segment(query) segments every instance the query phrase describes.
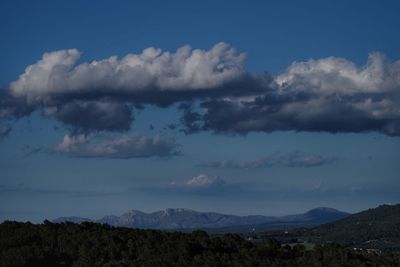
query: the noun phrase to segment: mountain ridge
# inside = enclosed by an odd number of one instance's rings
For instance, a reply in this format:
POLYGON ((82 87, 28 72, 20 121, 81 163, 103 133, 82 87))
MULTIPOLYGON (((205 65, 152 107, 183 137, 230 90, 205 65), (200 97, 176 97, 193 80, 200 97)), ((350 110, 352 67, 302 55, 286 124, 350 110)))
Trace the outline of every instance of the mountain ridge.
POLYGON ((85 221, 92 222, 96 222, 106 224, 113 226, 118 226, 134 228, 176 230, 183 229, 206 228, 217 228, 241 226, 253 226, 265 224, 300 224, 317 225, 344 218, 351 214, 328 207, 318 207, 310 210, 304 213, 291 215, 281 216, 250 215, 244 216, 225 214, 214 212, 202 212, 184 208, 168 208, 164 210, 147 213, 142 211, 131 209, 119 216, 113 215, 107 215, 97 220, 73 216, 69 217, 58 217, 52 221, 58 223, 69 221, 70 222, 80 223, 85 221))

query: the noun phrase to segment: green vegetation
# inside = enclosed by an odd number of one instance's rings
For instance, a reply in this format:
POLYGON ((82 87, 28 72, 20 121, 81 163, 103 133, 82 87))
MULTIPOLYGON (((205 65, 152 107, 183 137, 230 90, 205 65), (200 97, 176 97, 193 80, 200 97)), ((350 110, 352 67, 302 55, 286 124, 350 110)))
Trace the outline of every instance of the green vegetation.
POLYGON ((0 224, 0 266, 4 267, 23 266, 115 266, 161 266, 165 267, 194 266, 328 266, 399 266, 400 262, 399 255, 394 253, 369 253, 365 251, 356 251, 331 243, 323 245, 317 245, 310 250, 301 245, 291 246, 287 245, 283 246, 274 239, 264 239, 258 242, 250 242, 235 234, 228 234, 212 238, 204 231, 195 231, 191 233, 169 232, 123 228, 116 228, 105 225, 87 222, 80 224, 67 223, 55 224, 48 221, 38 225, 8 221, 0 224))

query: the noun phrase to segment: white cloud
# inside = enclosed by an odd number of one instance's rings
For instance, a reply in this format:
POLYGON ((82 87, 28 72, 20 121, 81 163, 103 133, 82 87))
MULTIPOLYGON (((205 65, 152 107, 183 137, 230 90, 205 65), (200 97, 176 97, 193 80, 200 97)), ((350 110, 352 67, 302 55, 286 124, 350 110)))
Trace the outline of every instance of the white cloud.
POLYGON ((400 60, 392 63, 387 63, 383 54, 378 53, 373 53, 369 55, 367 63, 363 66, 359 67, 354 63, 343 58, 331 57, 316 60, 312 59, 304 62, 294 62, 287 68, 285 72, 277 76, 275 80, 278 85, 282 88, 290 87, 296 90, 303 90, 307 92, 312 92, 320 94, 328 94, 337 93, 346 95, 357 93, 367 93, 382 92, 399 89, 400 85, 400 60))
POLYGON ((147 90, 186 90, 207 89, 221 86, 225 83, 236 80, 245 73, 243 62, 245 58, 244 54, 238 54, 235 49, 225 43, 218 43, 208 51, 197 49, 193 49, 189 46, 184 46, 178 49, 175 53, 163 52, 159 49, 151 47, 143 50, 142 54, 128 54, 120 59, 115 56, 96 61, 86 62, 76 65, 81 53, 76 49, 71 49, 45 53, 40 61, 27 67, 24 73, 15 81, 11 83, 10 88, 13 95, 27 97, 30 102, 42 101, 45 96, 51 94, 72 93, 105 90, 112 94, 115 90, 129 92, 147 90))
POLYGON ((90 139, 90 136, 88 136, 84 134, 79 134, 77 135, 66 135, 63 137, 63 141, 52 149, 52 152, 59 153, 70 153, 68 154, 80 152, 79 151, 80 149, 80 145, 87 143, 90 139))
POLYGON ((211 176, 204 174, 200 174, 188 180, 181 182, 172 182, 170 186, 183 189, 191 189, 195 190, 200 189, 208 189, 222 186, 226 184, 225 180, 217 176, 211 176))

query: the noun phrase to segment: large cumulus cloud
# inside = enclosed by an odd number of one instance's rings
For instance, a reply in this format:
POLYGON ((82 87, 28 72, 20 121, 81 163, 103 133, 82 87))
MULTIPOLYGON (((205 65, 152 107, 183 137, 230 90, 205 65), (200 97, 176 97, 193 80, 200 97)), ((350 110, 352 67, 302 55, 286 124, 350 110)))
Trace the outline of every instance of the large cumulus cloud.
POLYGON ((64 50, 46 53, 38 62, 27 67, 24 73, 1 94, 0 118, 17 118, 28 115, 35 110, 41 110, 43 115, 52 117, 71 127, 75 134, 102 131, 128 131, 134 119, 134 109, 150 104, 164 107, 174 103, 181 103, 178 108, 182 114, 183 131, 188 134, 203 131, 210 131, 220 134, 246 134, 250 132, 295 131, 324 132, 360 132, 375 131, 394 136, 400 135, 400 61, 390 62, 380 53, 372 53, 363 67, 345 59, 333 57, 292 63, 284 72, 274 77, 265 73, 258 75, 250 74, 244 67, 244 55, 225 43, 220 43, 208 50, 193 49, 188 46, 181 47, 175 52, 164 52, 157 48, 148 48, 139 54, 129 54, 121 58, 114 56, 100 60, 78 63, 81 52, 75 49, 64 50))
POLYGON ((270 132, 279 130, 284 131, 292 130, 296 131, 327 132, 335 133, 342 132, 358 132, 377 131, 390 135, 400 135, 400 60, 389 64, 381 54, 371 54, 366 65, 358 68, 353 62, 340 58, 330 58, 293 63, 286 71, 276 77, 266 92, 257 96, 248 98, 242 97, 206 100, 200 104, 201 112, 188 105, 183 107, 184 112, 183 121, 189 133, 195 131, 210 130, 216 133, 231 134, 245 134, 249 132, 270 132))
POLYGON ((225 43, 219 43, 208 51, 197 49, 193 50, 188 46, 181 47, 175 53, 165 52, 152 47, 146 49, 140 54, 129 54, 119 60, 115 55, 106 59, 75 65, 80 55, 79 51, 75 49, 62 50, 44 54, 41 60, 26 68, 25 72, 9 86, 14 96, 26 96, 31 101, 39 101, 50 94, 69 94, 84 93, 96 91, 104 91, 109 94, 123 92, 128 93, 149 90, 161 91, 170 90, 192 90, 216 88, 239 78, 246 73, 243 66, 244 54, 238 54, 235 50, 225 43))
POLYGON ((96 130, 117 131, 128 130, 134 118, 133 113, 135 107, 141 108, 143 104, 152 104, 164 107, 179 101, 201 99, 212 97, 223 97, 229 95, 246 95, 254 93, 265 88, 259 84, 270 82, 269 75, 262 79, 255 78, 246 72, 243 64, 245 57, 244 53, 239 53, 226 43, 218 43, 209 50, 193 49, 189 46, 183 46, 174 53, 161 51, 161 49, 151 47, 144 50, 139 54, 129 54, 121 58, 114 56, 105 59, 88 62, 78 63, 81 52, 75 49, 63 50, 45 53, 39 61, 27 67, 17 80, 10 83, 8 90, 2 92, 2 101, 0 105, 0 117, 19 117, 28 115, 35 110, 41 110, 44 116, 51 116, 79 131, 91 131, 96 130))

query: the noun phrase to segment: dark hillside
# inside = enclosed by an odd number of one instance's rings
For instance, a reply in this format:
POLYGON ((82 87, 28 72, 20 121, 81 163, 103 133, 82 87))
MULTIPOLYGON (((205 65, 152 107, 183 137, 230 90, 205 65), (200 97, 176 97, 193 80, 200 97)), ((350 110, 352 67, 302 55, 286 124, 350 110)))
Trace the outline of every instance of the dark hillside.
POLYGON ((400 248, 400 204, 395 205, 384 205, 354 214, 343 219, 314 228, 311 232, 311 234, 317 236, 323 240, 328 240, 337 242, 346 245, 379 247, 385 244, 390 246, 390 244, 396 247, 400 248))
POLYGON ((306 250, 304 246, 282 246, 276 241, 272 239, 265 239, 258 242, 249 242, 237 235, 229 234, 212 238, 202 231, 195 231, 191 233, 169 232, 123 228, 115 228, 110 226, 87 222, 79 224, 69 223, 56 224, 46 221, 39 225, 6 221, 0 225, 0 267, 29 266, 53 267, 62 266, 105 266, 141 266, 162 267, 213 266, 323 266, 399 266, 399 256, 393 253, 387 254, 366 253, 348 249, 332 243, 321 246, 317 245, 311 250, 306 250))

